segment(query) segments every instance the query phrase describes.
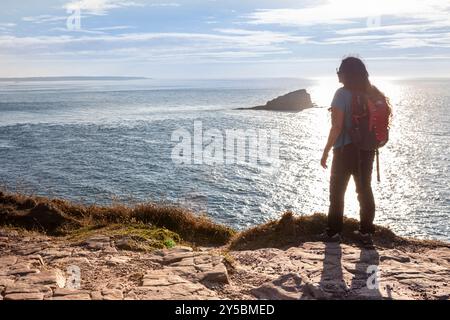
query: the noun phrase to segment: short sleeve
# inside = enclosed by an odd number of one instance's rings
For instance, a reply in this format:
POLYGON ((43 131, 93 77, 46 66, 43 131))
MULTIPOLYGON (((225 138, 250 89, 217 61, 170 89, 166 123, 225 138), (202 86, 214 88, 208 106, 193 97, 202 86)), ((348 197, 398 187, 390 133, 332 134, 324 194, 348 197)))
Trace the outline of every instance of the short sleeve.
POLYGON ((335 107, 345 112, 346 108, 346 98, 344 90, 341 88, 336 91, 336 92, 331 103, 331 107, 335 107))

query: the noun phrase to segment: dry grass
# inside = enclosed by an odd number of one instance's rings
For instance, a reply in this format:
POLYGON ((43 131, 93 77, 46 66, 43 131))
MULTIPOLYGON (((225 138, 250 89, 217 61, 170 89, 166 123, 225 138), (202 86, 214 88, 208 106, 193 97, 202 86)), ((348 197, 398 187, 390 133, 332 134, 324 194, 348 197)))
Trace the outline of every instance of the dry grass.
MULTIPOLYGON (((105 206, 76 204, 65 200, 0 192, 0 225, 20 228, 31 231, 35 231, 55 236, 65 236, 71 239, 79 239, 95 233, 101 233, 113 236, 128 236, 138 249, 165 247, 170 247, 178 243, 182 243, 194 246, 220 246, 227 245, 228 250, 250 250, 269 247, 282 248, 299 245, 303 242, 317 240, 317 235, 325 230, 327 223, 326 215, 319 213, 307 216, 296 216, 291 212, 286 212, 281 219, 269 222, 238 233, 230 228, 216 223, 204 216, 200 216, 179 207, 149 203, 128 206, 119 203, 109 206, 105 206)), ((425 248, 450 245, 443 242, 401 238, 387 228, 376 226, 374 241, 375 245, 382 247, 406 246, 410 248, 425 248)), ((343 241, 349 243, 358 243, 352 232, 360 227, 356 219, 344 218, 343 241)))
MULTIPOLYGON (((296 216, 291 212, 287 212, 278 220, 272 221, 246 230, 236 235, 229 244, 230 250, 254 250, 260 248, 286 248, 292 246, 297 246, 304 242, 311 241, 317 241, 318 235, 326 229, 327 225, 327 215, 320 213, 316 213, 312 215, 302 216, 296 216)), ((410 239, 397 236, 390 229, 376 225, 376 230, 373 239, 376 246, 389 248, 396 247, 426 247, 449 246, 447 244, 437 241, 410 239)), ((359 229, 359 224, 358 220, 345 217, 342 235, 345 243, 352 244, 360 244, 352 232, 359 229)))
POLYGON ((100 206, 96 205, 86 206, 59 199, 51 199, 43 197, 31 197, 20 194, 7 194, 0 192, 0 225, 8 225, 36 231, 57 236, 64 236, 83 229, 100 229, 112 224, 131 225, 138 223, 144 224, 149 228, 163 228, 175 233, 184 241, 197 245, 225 245, 236 232, 230 228, 213 222, 206 217, 198 216, 182 208, 154 204, 150 203, 140 204, 132 207, 121 204, 117 204, 110 206, 100 206))

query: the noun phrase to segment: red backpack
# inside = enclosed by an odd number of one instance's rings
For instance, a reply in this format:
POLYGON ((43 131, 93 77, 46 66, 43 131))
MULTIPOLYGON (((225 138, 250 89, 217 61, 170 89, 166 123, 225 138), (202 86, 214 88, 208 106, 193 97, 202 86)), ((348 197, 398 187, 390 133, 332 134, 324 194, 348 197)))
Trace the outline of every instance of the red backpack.
POLYGON ((378 90, 372 90, 370 94, 354 92, 352 94, 352 124, 349 133, 353 143, 361 150, 374 150, 376 154, 377 168, 377 178, 380 182, 379 165, 379 156, 378 149, 386 144, 389 138, 389 119, 391 114, 391 110, 388 102, 385 96, 381 94, 378 90))

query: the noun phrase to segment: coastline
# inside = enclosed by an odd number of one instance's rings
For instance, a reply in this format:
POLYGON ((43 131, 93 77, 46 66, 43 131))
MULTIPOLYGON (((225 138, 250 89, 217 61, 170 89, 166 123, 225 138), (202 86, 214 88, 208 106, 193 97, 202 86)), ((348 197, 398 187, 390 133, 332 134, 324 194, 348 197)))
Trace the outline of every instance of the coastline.
POLYGON ((347 299, 450 299, 450 244, 441 241, 421 240, 399 237, 388 229, 377 226, 373 247, 362 247, 350 235, 357 226, 357 220, 345 219, 344 242, 340 244, 326 244, 314 241, 314 235, 321 231, 325 222, 325 215, 317 213, 309 216, 297 216, 287 211, 281 219, 238 232, 180 208, 146 204, 129 207, 119 204, 109 207, 77 205, 64 200, 0 193, 0 299, 71 299, 347 299), (366 271, 375 267, 381 274, 376 290, 368 287, 371 274, 366 271), (80 272, 80 286, 71 287, 68 271, 72 267, 80 272))

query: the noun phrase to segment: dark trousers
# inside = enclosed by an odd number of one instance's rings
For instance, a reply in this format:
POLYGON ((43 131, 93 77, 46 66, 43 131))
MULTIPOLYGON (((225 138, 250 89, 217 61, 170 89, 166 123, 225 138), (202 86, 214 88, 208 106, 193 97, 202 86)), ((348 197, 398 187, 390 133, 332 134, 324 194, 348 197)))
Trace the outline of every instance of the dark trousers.
POLYGON ((327 231, 330 236, 337 232, 341 232, 343 225, 344 203, 345 194, 350 177, 353 176, 360 206, 360 231, 364 233, 374 233, 374 227, 373 222, 375 215, 375 206, 373 194, 371 186, 371 180, 375 151, 368 151, 358 150, 354 144, 348 144, 343 147, 339 148, 333 150, 333 157, 331 170, 330 187, 330 204, 328 216, 328 229, 327 231))

